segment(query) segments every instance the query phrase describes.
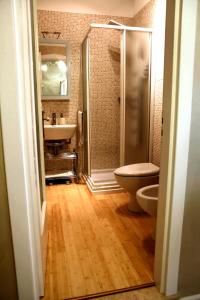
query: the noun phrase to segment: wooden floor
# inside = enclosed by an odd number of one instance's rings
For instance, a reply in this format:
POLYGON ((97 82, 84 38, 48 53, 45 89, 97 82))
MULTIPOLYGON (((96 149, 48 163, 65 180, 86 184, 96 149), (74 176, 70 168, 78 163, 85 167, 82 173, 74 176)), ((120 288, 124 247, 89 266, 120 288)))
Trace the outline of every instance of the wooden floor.
MULTIPOLYGON (((146 284, 153 282, 154 244, 150 237, 152 231, 153 223, 152 218, 145 214, 137 215, 130 214, 127 209, 128 197, 126 193, 121 193, 102 195, 92 195, 84 184, 73 184, 69 185, 58 185, 47 187, 47 202, 48 236, 47 267, 46 272, 45 295, 44 300, 60 300, 94 294, 146 284)), ((141 299, 139 298, 129 298, 132 299, 141 299)))
POLYGON ((154 287, 148 287, 150 288, 141 289, 123 293, 118 293, 113 295, 105 296, 97 298, 93 298, 93 299, 100 300, 165 300, 166 298, 160 294, 158 292, 156 288, 154 287))

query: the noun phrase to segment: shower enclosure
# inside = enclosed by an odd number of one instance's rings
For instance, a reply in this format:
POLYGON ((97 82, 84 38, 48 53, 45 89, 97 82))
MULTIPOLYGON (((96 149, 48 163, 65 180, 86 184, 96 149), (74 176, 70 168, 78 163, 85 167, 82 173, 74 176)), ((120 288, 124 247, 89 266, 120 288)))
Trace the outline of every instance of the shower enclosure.
POLYGON ((149 161, 150 153, 151 127, 151 54, 152 30, 143 28, 131 27, 120 25, 91 24, 90 29, 82 45, 82 64, 83 86, 83 124, 84 132, 83 167, 83 173, 89 186, 92 191, 97 191, 116 190, 120 188, 117 184, 114 177, 113 171, 120 166, 128 164, 145 162, 149 161))

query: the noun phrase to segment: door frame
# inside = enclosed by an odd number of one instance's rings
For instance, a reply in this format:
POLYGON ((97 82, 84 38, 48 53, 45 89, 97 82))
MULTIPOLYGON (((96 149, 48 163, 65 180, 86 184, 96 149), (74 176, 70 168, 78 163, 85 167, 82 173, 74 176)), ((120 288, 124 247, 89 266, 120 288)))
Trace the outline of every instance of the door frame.
POLYGON ((163 133, 161 157, 161 164, 160 181, 157 223, 156 245, 155 262, 155 280, 160 292, 168 296, 176 295, 178 290, 179 270, 181 244, 186 185, 189 147, 193 86, 193 79, 195 55, 196 32, 198 5, 198 0, 177 0, 175 1, 167 0, 166 27, 165 56, 164 86, 163 99, 163 133))
POLYGON ((0 73, 0 98, 3 142, 4 150, 6 178, 7 182, 9 206, 12 233, 18 292, 20 300, 37 300, 44 292, 44 284, 42 268, 41 239, 42 218, 41 213, 40 192, 36 133, 35 102, 33 72, 31 8, 31 0, 2 0, 0 3, 0 34, 1 38, 0 57, 1 68, 0 73))
MULTIPOLYGON (((36 130, 35 103, 32 56, 31 4, 32 0, 0 0, 0 36, 4 46, 0 50, 1 73, 0 78, 0 93, 4 150, 11 222, 18 289, 20 300, 37 300, 43 293, 44 285, 42 273, 41 242, 41 214, 39 184, 38 162, 36 142, 36 130)), ((176 294, 178 287, 178 279, 184 200, 184 191, 187 173, 187 160, 189 140, 191 93, 192 87, 192 75, 190 81, 185 84, 185 69, 189 67, 191 76, 194 65, 190 62, 192 58, 188 59, 187 46, 184 51, 186 38, 191 56, 193 55, 195 38, 188 26, 190 25, 193 29, 196 23, 195 13, 198 0, 178 0, 174 1, 168 0, 167 5, 168 26, 166 33, 166 37, 170 43, 166 49, 166 53, 168 68, 165 68, 164 99, 164 131, 161 163, 162 167, 160 177, 160 192, 159 196, 164 201, 159 201, 157 234, 155 272, 156 284, 160 292, 169 295, 176 294), (188 121, 187 126, 182 126, 183 119, 188 121), (185 101, 189 102, 189 109, 184 107, 185 101), (184 150, 182 146, 182 138, 184 138, 184 150), (177 226, 177 211, 178 213, 179 221, 177 226)))

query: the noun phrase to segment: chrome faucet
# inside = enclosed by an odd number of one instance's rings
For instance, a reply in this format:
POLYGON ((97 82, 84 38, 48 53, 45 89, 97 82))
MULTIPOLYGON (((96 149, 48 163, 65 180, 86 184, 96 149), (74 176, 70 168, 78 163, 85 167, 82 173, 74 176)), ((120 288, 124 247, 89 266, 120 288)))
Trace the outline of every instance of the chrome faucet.
POLYGON ((49 117, 46 117, 45 119, 45 111, 42 111, 42 121, 43 135, 43 139, 44 137, 44 123, 45 121, 49 121, 49 117))
MULTIPOLYGON (((44 125, 44 121, 49 121, 49 117, 46 117, 45 119, 45 111, 42 111, 42 119, 43 125, 44 125)), ((43 126, 43 127, 44 127, 44 126, 43 126)))
POLYGON ((52 125, 56 125, 56 113, 52 113, 52 125))

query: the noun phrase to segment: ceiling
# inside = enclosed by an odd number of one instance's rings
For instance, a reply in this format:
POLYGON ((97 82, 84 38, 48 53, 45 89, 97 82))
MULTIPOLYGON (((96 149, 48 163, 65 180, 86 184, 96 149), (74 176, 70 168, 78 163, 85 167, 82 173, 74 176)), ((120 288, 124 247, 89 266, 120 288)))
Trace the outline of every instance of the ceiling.
POLYGON ((38 0, 38 9, 46 10, 61 11, 66 12, 81 13, 96 14, 116 16, 132 17, 150 0, 38 0))

